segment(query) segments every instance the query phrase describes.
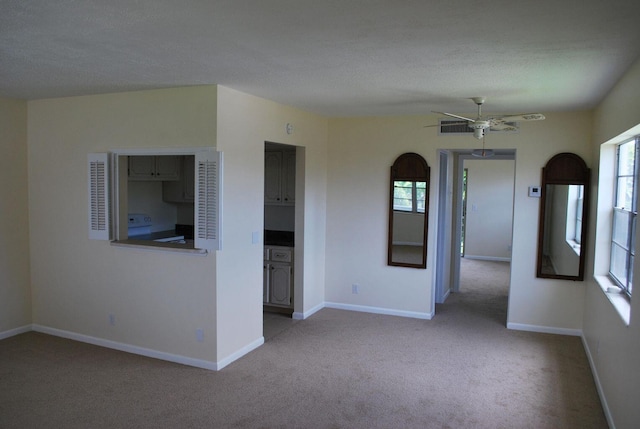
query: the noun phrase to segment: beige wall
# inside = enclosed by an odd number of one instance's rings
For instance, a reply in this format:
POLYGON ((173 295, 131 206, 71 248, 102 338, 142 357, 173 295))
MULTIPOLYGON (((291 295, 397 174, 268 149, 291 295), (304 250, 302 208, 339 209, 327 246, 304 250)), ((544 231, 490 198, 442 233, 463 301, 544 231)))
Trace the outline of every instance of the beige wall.
POLYGON ((435 236, 433 230, 437 197, 437 173, 438 157, 434 146, 428 143, 424 117, 397 117, 369 118, 338 118, 330 120, 328 175, 327 238, 326 301, 353 309, 380 309, 397 314, 429 318, 432 310, 432 286, 435 236), (387 266, 387 247, 389 204, 390 168, 396 158, 404 152, 415 152, 423 156, 431 168, 430 200, 427 269, 418 269, 387 266), (359 294, 352 294, 352 284, 359 284, 359 294))
POLYGON ((29 237, 28 224, 29 214, 28 209, 26 125, 27 117, 27 104, 23 101, 0 98, 0 184, 0 254, 0 338, 28 328, 31 323, 31 301, 29 267, 29 237))
POLYGON ((189 359, 193 363, 207 367, 222 367, 262 343, 262 258, 264 141, 271 141, 299 146, 296 216, 295 310, 301 318, 324 303, 327 119, 222 87, 205 86, 34 101, 29 103, 30 198, 33 288, 33 321, 37 327, 131 346, 189 359), (173 253, 115 247, 106 242, 87 240, 86 158, 88 153, 140 148, 192 148, 215 145, 223 154, 223 249, 203 257, 173 253), (196 342, 196 329, 204 330, 204 342, 196 342), (294 125, 293 134, 286 133, 286 123, 294 125), (116 325, 109 325, 109 315, 115 316, 116 325), (254 232, 261 240, 253 244, 254 232))
MULTIPOLYGON (((583 328, 583 336, 604 401, 612 423, 618 429, 635 428, 640 420, 640 409, 638 405, 638 394, 640 383, 640 326, 638 322, 640 311, 640 300, 633 298, 631 302, 631 318, 629 326, 625 326, 620 317, 599 286, 593 279, 593 269, 589 268, 588 273, 583 328)), ((593 156, 597 164, 599 156, 601 144, 640 124, 640 61, 637 61, 603 101, 595 111, 593 156)), ((589 236, 591 240, 587 256, 590 260, 588 266, 593 267, 595 227, 595 219, 590 222, 591 226, 589 236)), ((640 264, 637 257, 634 269, 634 280, 640 278, 640 264)), ((636 233, 636 243, 640 242, 640 228, 636 233)), ((595 206, 591 211, 591 215, 595 216, 595 206)))
POLYGON ((115 247, 104 241, 89 240, 87 230, 87 153, 126 148, 159 148, 216 146, 217 88, 209 86, 30 101, 28 108, 29 196, 33 321, 36 325, 193 359, 204 363, 217 361, 216 327, 216 253, 206 257, 115 247), (204 330, 204 342, 196 342, 196 329, 204 330), (109 325, 109 314, 115 316, 115 325, 109 325))
POLYGON ((547 118, 544 122, 525 123, 516 147, 516 176, 514 196, 514 220, 511 275, 508 316, 508 326, 512 328, 538 330, 579 335, 582 324, 584 295, 586 287, 585 282, 576 282, 561 280, 536 278, 536 270, 539 210, 540 199, 528 196, 528 186, 541 184, 541 169, 553 155, 562 152, 572 152, 581 156, 589 167, 593 165, 590 141, 592 124, 590 112, 557 113, 545 112, 547 118))
POLYGON ((324 263, 325 243, 327 119, 227 88, 218 86, 218 147, 224 154, 224 209, 223 214, 224 236, 224 250, 218 254, 217 296, 218 300, 218 360, 224 359, 249 341, 262 336, 262 293, 263 241, 252 245, 252 232, 258 232, 261 238, 264 224, 264 150, 266 141, 298 146, 298 160, 296 174, 296 202, 294 272, 295 296, 294 311, 301 316, 324 302, 324 263), (287 122, 294 127, 291 135, 286 132, 287 122))
MULTIPOLYGON (((423 128, 428 124, 437 123, 437 116, 420 117, 348 118, 330 119, 328 178, 326 301, 354 309, 387 310, 397 314, 420 317, 430 316, 434 309, 434 279, 437 199, 439 183, 439 150, 458 150, 479 148, 480 143, 469 136, 438 136, 434 128, 423 128), (389 169, 396 157, 405 152, 417 152, 423 156, 431 168, 431 178, 427 270, 386 266, 389 181, 389 169), (360 284, 360 293, 352 294, 353 283, 360 284)), ((486 145, 493 149, 516 149, 514 196, 514 227, 509 317, 511 328, 543 330, 580 334, 585 284, 536 278, 535 272, 539 199, 528 197, 528 186, 540 184, 541 169, 550 157, 561 151, 576 152, 591 164, 591 115, 587 112, 561 113, 548 112, 545 122, 523 123, 519 133, 489 134, 486 145)))

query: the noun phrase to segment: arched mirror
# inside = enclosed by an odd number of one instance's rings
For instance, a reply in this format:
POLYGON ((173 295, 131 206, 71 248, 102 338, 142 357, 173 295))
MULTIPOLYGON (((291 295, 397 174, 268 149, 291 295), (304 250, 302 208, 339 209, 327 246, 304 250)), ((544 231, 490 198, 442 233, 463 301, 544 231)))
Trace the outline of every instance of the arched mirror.
POLYGON ((590 172, 582 158, 572 153, 560 153, 550 159, 542 171, 542 178, 538 241, 537 277, 583 281, 584 276, 585 253, 588 207, 590 172))
POLYGON ((430 169, 423 157, 415 153, 406 153, 399 156, 391 167, 390 183, 388 254, 388 265, 418 268, 426 268, 426 250, 429 195, 429 181, 430 169))

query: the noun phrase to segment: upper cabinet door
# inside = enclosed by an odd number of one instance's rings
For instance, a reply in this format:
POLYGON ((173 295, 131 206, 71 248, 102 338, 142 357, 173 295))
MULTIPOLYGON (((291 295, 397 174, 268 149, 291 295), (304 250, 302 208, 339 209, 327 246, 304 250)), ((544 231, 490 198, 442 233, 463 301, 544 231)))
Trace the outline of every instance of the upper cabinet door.
POLYGON ((129 179, 140 179, 149 180, 155 177, 155 156, 129 156, 129 179))
POLYGON ((172 155, 144 156, 129 156, 129 180, 146 180, 159 181, 180 180, 180 157, 172 155))
POLYGON ((291 204, 295 203, 295 190, 296 168, 296 151, 285 151, 283 154, 283 173, 282 194, 283 204, 291 204))
POLYGON ((281 186, 282 174, 282 167, 283 163, 282 152, 278 151, 267 151, 265 154, 265 190, 264 192, 265 204, 279 204, 282 200, 281 186))
POLYGON ((265 152, 265 204, 272 205, 294 205, 295 201, 296 154, 295 150, 273 151, 269 150, 265 152))
POLYGON ((156 169, 155 173, 157 178, 161 180, 179 180, 180 176, 180 156, 156 156, 156 162, 155 160, 156 169))

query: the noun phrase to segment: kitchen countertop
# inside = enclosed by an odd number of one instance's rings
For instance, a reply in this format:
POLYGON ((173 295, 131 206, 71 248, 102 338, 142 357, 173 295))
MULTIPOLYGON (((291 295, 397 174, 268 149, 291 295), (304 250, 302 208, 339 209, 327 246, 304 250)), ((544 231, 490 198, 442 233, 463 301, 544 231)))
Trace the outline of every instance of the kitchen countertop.
POLYGON ((150 241, 174 237, 177 239, 180 237, 184 238, 184 235, 176 234, 175 230, 169 230, 165 231, 154 232, 149 234, 135 236, 128 239, 133 240, 150 241))
POLYGON ((264 245, 271 246, 277 246, 294 247, 294 232, 290 231, 264 230, 264 245))

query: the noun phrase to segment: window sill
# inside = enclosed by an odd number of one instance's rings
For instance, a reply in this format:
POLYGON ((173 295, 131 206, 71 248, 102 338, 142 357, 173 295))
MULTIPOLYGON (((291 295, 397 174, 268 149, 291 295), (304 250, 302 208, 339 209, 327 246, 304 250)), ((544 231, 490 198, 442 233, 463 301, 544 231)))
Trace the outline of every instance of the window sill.
POLYGON ((137 248, 146 250, 166 252, 185 253, 195 255, 207 255, 208 251, 204 249, 197 249, 193 247, 193 241, 188 239, 186 244, 174 243, 167 243, 143 240, 126 239, 126 240, 111 241, 110 245, 117 247, 137 248))
POLYGON ((595 276, 595 280, 599 285, 604 293, 618 313, 625 325, 629 327, 630 321, 630 312, 631 308, 629 298, 606 276, 595 276))
POLYGON ((574 252, 576 255, 580 256, 581 249, 581 245, 574 240, 568 239, 566 241, 569 246, 574 252))

